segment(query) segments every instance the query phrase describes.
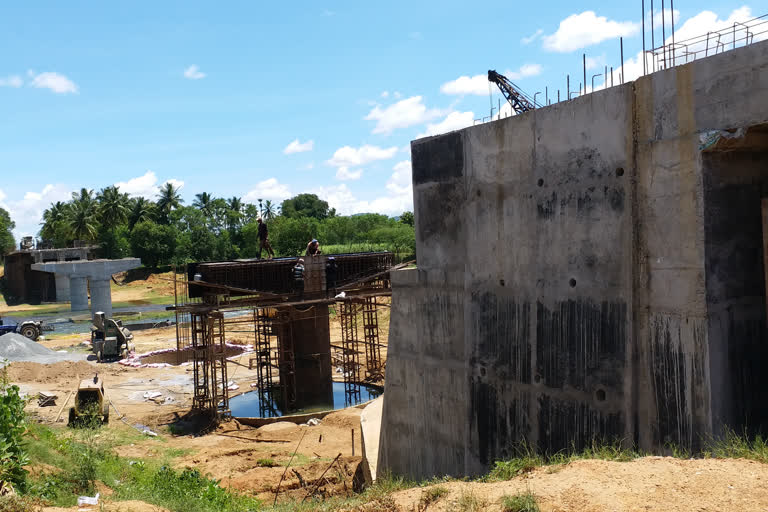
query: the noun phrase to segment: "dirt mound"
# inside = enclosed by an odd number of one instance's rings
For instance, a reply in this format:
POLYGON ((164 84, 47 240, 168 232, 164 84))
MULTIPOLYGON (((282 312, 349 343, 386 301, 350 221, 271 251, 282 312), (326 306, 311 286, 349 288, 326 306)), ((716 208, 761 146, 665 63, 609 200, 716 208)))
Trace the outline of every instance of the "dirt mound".
MULTIPOLYGON (((440 483, 448 491, 429 507, 429 511, 454 510, 461 504, 473 503, 472 510, 498 511, 504 497, 530 492, 534 495, 542 511, 572 512, 643 511, 765 511, 768 507, 768 465, 741 459, 697 459, 683 460, 666 457, 647 457, 628 462, 613 462, 598 460, 580 460, 561 466, 542 467, 528 474, 509 481, 494 483, 462 482, 440 483)), ((393 495, 398 510, 414 510, 429 488, 413 488, 393 495)))
POLYGON ((361 409, 351 408, 329 414, 322 419, 322 423, 326 426, 348 429, 356 428, 360 429, 360 418, 362 411, 361 409))
POLYGON ((85 361, 64 361, 51 364, 43 364, 31 362, 15 362, 9 365, 8 372, 9 381, 16 383, 25 383, 34 382, 43 383, 55 381, 68 380, 74 382, 81 380, 94 375, 100 368, 85 361))

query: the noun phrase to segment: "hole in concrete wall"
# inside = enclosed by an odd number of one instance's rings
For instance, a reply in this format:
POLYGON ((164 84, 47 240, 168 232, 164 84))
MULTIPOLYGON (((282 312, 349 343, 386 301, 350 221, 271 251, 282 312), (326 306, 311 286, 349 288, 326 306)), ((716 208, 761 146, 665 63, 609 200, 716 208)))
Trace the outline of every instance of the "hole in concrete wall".
POLYGON ((486 374, 486 369, 481 367, 480 370, 480 372, 481 376, 485 376, 486 374))
POLYGON ((620 177, 624 175, 624 168, 622 167, 620 167, 616 169, 616 176, 620 177))
POLYGON ((502 279, 498 282, 501 284, 499 285, 503 287, 505 286, 505 282, 504 279, 502 279))
POLYGON ((536 383, 540 383, 541 379, 541 376, 538 374, 537 373, 534 377, 534 382, 536 383))
POLYGON ((542 187, 544 183, 544 180, 540 178, 541 179, 538 179, 537 183, 539 187, 542 187))
POLYGON ((596 400, 601 402, 606 400, 606 394, 605 390, 602 389, 598 389, 595 394, 596 400))
POLYGON ((477 190, 476 195, 478 197, 482 196, 481 195, 481 191, 479 190, 477 190))
POLYGON ((572 288, 576 286, 576 280, 572 278, 569 281, 569 283, 572 288))

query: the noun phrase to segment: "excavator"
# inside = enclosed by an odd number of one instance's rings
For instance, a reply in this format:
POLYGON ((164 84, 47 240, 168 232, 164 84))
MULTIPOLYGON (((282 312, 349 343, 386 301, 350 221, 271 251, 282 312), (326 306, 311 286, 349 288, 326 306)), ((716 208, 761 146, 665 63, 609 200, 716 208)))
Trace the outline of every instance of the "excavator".
POLYGON ((535 109, 537 104, 532 100, 514 84, 509 79, 493 70, 488 70, 488 78, 489 82, 495 83, 509 103, 517 115, 535 109))

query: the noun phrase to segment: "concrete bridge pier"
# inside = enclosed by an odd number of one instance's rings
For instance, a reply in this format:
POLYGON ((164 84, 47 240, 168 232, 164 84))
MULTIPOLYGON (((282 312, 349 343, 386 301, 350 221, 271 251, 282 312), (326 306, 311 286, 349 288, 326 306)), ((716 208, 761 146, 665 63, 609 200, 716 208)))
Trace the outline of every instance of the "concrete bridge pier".
POLYGON ((70 276, 63 274, 59 274, 55 274, 56 298, 56 302, 66 302, 70 301, 70 276))
POLYGON ((83 311, 88 309, 88 301, 87 278, 82 276, 69 276, 69 286, 71 307, 71 311, 83 311))
POLYGON ((105 313, 107 318, 112 318, 112 312, 111 289, 109 279, 97 279, 91 278, 90 280, 91 304, 93 313, 100 311, 105 313))
POLYGON ((90 280, 92 304, 91 314, 101 310, 110 318, 112 314, 112 307, 110 281, 113 274, 139 267, 142 262, 137 258, 125 258, 117 260, 91 260, 64 262, 58 262, 36 263, 31 266, 32 270, 55 273, 58 288, 59 276, 69 278, 69 295, 72 311, 88 310, 88 295, 87 284, 90 280))

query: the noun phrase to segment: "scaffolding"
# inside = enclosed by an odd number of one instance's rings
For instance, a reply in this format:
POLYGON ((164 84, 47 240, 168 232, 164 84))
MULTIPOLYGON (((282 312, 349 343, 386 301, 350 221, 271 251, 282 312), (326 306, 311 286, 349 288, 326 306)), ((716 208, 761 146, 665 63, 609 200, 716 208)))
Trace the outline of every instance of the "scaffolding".
POLYGON ((229 404, 225 341, 224 317, 221 312, 215 311, 208 313, 191 313, 191 339, 193 355, 193 409, 211 411, 218 417, 229 417, 229 404))
POLYGON ((345 405, 360 403, 363 376, 368 383, 383 378, 384 366, 379 334, 377 297, 391 294, 389 272, 405 265, 392 265, 392 255, 388 253, 335 254, 335 263, 329 267, 326 257, 313 258, 305 270, 304 294, 296 294, 292 270, 295 258, 190 264, 179 271, 174 268, 174 289, 178 362, 182 362, 184 350, 192 353, 194 378, 193 409, 208 412, 220 418, 230 416, 225 334, 240 333, 253 338, 255 350, 247 367, 255 371, 261 417, 277 416, 300 406, 307 382, 297 382, 297 358, 331 356, 328 352, 304 354, 302 346, 307 327, 300 324, 310 318, 301 313, 309 308, 335 303, 341 324, 342 353, 339 359, 345 392, 345 405), (342 290, 347 296, 337 301, 328 295, 326 277, 332 267, 333 294, 342 290), (362 323, 362 339, 357 323, 362 323), (364 353, 365 363, 360 365, 364 353))
POLYGON ((381 346, 379 337, 377 301, 376 297, 366 297, 363 301, 363 322, 364 338, 366 353, 366 381, 375 381, 383 378, 383 361, 381 355, 381 346))
POLYGON ((351 301, 341 301, 339 304, 339 316, 341 325, 342 345, 342 373, 344 382, 345 396, 345 405, 359 403, 361 391, 360 387, 359 338, 357 324, 357 304, 351 301))

